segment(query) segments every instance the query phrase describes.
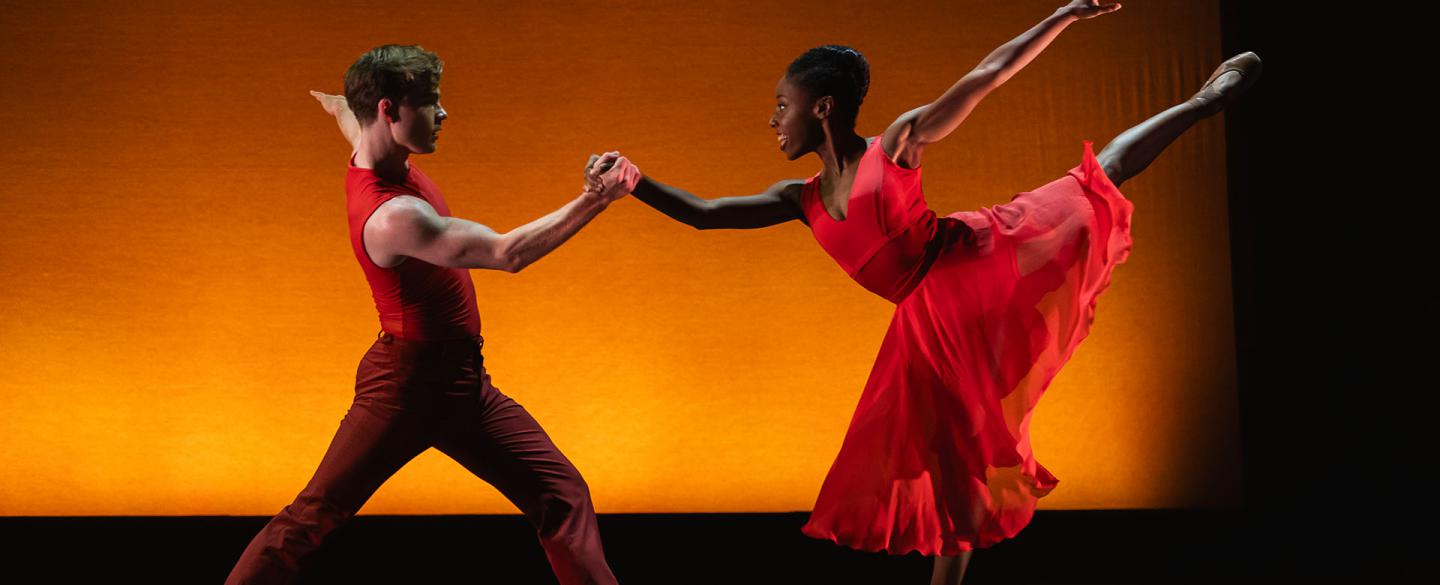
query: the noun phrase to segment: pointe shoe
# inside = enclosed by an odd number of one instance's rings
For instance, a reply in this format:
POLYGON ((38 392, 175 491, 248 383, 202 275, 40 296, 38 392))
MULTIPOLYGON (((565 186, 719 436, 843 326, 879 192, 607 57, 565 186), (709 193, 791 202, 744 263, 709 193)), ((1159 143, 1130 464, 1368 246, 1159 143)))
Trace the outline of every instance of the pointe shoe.
POLYGON ((1205 109, 1207 115, 1212 115, 1222 110, 1239 95, 1244 92, 1259 79, 1262 68, 1262 62, 1254 52, 1246 52, 1235 56, 1221 63, 1195 96, 1205 109), (1239 82, 1229 81, 1222 87, 1215 83, 1225 74, 1233 71, 1239 74, 1239 82))

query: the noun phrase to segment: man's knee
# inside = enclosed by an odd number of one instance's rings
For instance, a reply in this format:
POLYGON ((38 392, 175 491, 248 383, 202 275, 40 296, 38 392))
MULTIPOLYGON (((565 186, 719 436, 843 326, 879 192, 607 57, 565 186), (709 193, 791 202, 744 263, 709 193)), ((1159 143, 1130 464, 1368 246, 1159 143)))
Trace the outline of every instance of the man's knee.
POLYGON ((350 520, 355 512, 322 497, 302 495, 289 505, 285 506, 277 516, 287 531, 285 540, 298 539, 317 546, 329 533, 350 520))
POLYGON ((291 583, 301 570, 302 565, 312 552, 319 548, 329 534, 350 518, 354 514, 322 499, 302 495, 281 510, 252 541, 237 563, 226 583, 230 585, 254 583, 291 583))
POLYGON ((589 524, 589 520, 594 514, 590 491, 588 485, 578 473, 573 473, 562 481, 555 482, 539 499, 539 520, 536 527, 542 538, 552 536, 570 527, 589 524))

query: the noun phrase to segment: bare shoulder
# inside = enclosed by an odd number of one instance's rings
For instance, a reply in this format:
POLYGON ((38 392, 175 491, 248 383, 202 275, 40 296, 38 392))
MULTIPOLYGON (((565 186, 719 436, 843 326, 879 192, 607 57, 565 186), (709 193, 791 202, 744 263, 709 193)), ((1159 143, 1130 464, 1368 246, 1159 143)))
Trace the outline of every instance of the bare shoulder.
POLYGON ((363 230, 363 242, 372 262, 383 268, 391 268, 404 261, 406 253, 444 230, 443 220, 429 203, 420 198, 409 195, 400 195, 383 202, 366 221, 363 230))
POLYGON ((432 206, 421 198, 410 195, 399 195, 384 202, 374 212, 366 224, 366 232, 415 231, 437 226, 442 222, 440 216, 432 206))
POLYGON ((918 168, 921 163, 921 154, 924 144, 920 143, 914 131, 915 124, 919 117, 927 110, 929 106, 923 106, 905 113, 898 117, 880 137, 883 154, 898 165, 907 168, 918 168))

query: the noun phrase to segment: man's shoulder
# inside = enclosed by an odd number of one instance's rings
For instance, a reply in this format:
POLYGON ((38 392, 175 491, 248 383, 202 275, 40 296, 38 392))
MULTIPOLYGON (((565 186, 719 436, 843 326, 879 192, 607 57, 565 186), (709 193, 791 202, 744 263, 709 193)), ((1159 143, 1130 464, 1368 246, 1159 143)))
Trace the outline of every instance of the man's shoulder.
POLYGON ((408 182, 402 183, 397 183, 386 181, 370 172, 358 173, 352 171, 348 174, 345 186, 347 196, 351 201, 356 203, 380 205, 395 197, 423 198, 421 188, 408 182))
POLYGON ((367 222, 367 230, 392 231, 396 230, 409 231, 419 229, 423 230, 433 227, 440 219, 435 209, 425 199, 409 194, 396 194, 378 205, 367 222))
POLYGON ((394 193, 392 197, 380 204, 377 213, 383 212, 389 214, 412 214, 429 212, 433 214, 433 207, 422 198, 408 193, 394 193))

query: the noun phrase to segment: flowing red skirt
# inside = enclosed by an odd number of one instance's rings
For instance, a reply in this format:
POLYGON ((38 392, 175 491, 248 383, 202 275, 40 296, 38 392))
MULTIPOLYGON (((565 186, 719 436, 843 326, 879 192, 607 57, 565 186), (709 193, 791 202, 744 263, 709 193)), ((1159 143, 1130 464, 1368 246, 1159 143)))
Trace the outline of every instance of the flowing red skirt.
POLYGON ((840 451, 824 483, 804 533, 861 550, 951 556, 1013 537, 1031 520, 1038 499, 1054 489, 1058 480, 1035 459, 1029 440, 1029 416, 1050 382, 1087 334, 1094 317, 1096 297, 1108 286, 1113 268, 1126 260, 1131 246, 1129 227, 1133 207, 1103 173, 1087 141, 1081 164, 1065 176, 1001 205, 940 219, 944 247, 916 290, 898 304, 840 451))

